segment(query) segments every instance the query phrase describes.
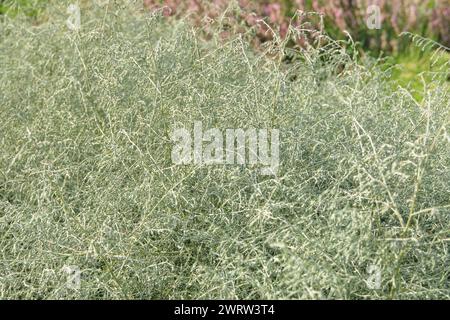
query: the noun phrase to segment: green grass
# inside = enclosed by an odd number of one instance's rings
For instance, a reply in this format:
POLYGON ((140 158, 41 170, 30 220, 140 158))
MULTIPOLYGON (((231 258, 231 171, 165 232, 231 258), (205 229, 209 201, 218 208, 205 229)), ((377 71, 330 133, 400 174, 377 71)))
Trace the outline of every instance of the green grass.
POLYGON ((46 6, 48 1, 40 0, 2 0, 0 3, 0 14, 4 14, 10 17, 16 17, 19 15, 23 15, 30 18, 35 19, 44 12, 46 6))
POLYGON ((447 51, 436 52, 435 50, 429 50, 423 51, 418 48, 411 48, 410 50, 394 56, 388 57, 384 67, 386 69, 391 68, 392 72, 393 87, 399 86, 408 90, 418 101, 422 101, 425 96, 426 96, 427 86, 432 85, 435 80, 436 75, 440 76, 443 81, 440 83, 447 83, 447 90, 450 90, 450 73, 441 72, 447 67, 450 55, 447 51))
MULTIPOLYGON (((158 17, 110 7, 108 12, 83 11, 82 28, 79 34, 67 31, 65 4, 48 8, 49 22, 36 26, 7 16, 1 24, 0 53, 0 297, 5 299, 212 298, 311 299, 315 298, 374 299, 449 299, 450 172, 449 93, 447 85, 437 77, 426 89, 423 101, 417 102, 406 89, 393 89, 381 68, 365 67, 353 61, 336 42, 297 53, 301 58, 287 69, 272 54, 255 53, 241 40, 204 42, 183 21, 171 26, 158 17), (281 134, 281 167, 277 177, 261 176, 256 168, 241 166, 176 166, 171 163, 171 128, 181 125, 191 127, 194 121, 202 121, 205 127, 230 128, 278 128, 281 134), (77 265, 82 273, 80 289, 67 288, 63 266, 77 265), (369 266, 377 266, 381 272, 381 287, 375 290, 367 286, 369 266)), ((275 43, 272 51, 284 49, 275 43)))

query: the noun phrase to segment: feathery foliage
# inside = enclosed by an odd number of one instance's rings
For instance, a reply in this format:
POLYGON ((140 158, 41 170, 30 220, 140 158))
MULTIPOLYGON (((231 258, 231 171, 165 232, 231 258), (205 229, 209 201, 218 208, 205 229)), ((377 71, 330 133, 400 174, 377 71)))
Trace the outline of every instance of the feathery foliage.
POLYGON ((1 22, 0 55, 0 298, 48 299, 53 298, 149 298, 239 298, 284 299, 341 298, 349 299, 426 298, 449 299, 450 169, 450 101, 444 72, 436 72, 434 81, 424 89, 424 101, 418 102, 404 89, 393 90, 386 82, 387 73, 370 64, 362 65, 342 50, 342 43, 330 39, 291 53, 296 57, 288 67, 282 61, 286 45, 280 38, 268 44, 264 52, 254 53, 240 36, 224 41, 216 34, 210 42, 204 42, 190 26, 182 21, 169 23, 161 17, 127 8, 98 8, 83 12, 81 31, 72 33, 65 26, 67 2, 49 7, 49 22, 38 26, 7 17, 1 22), (191 126, 194 121, 202 121, 205 126, 221 128, 278 128, 281 134, 281 168, 277 177, 267 177, 246 166, 176 166, 171 163, 170 131, 177 125, 191 126), (82 273, 80 289, 66 288, 63 267, 77 265, 82 273), (376 266, 381 271, 381 284, 378 289, 367 286, 369 266, 376 266))

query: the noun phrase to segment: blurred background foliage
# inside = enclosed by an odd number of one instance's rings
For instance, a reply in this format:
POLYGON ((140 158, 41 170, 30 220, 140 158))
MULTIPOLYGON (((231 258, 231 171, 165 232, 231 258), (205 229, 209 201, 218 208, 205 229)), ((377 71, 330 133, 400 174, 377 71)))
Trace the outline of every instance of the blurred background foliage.
MULTIPOLYGON (((307 21, 319 29, 319 19, 313 19, 297 14, 301 12, 315 12, 323 14, 323 25, 328 34, 337 39, 346 37, 345 32, 349 32, 355 41, 359 42, 363 48, 375 53, 382 51, 392 53, 402 52, 408 46, 408 42, 398 37, 401 32, 406 31, 430 38, 450 48, 450 0, 262 0, 258 1, 242 0, 141 0, 146 8, 153 9, 167 7, 165 14, 178 17, 187 15, 198 23, 204 22, 205 16, 214 19, 226 13, 228 23, 236 23, 242 25, 253 26, 257 25, 265 32, 264 25, 259 25, 262 19, 284 38, 289 25, 298 26, 307 21), (378 5, 381 10, 381 29, 370 30, 366 25, 367 15, 367 8, 372 5, 378 5), (235 10, 229 10, 234 5, 235 10)), ((35 19, 44 12, 46 5, 52 0, 0 0, 0 13, 15 16, 21 13, 35 19)), ((95 3, 95 0, 75 0, 72 2, 85 4, 91 2, 95 3)), ((271 35, 265 35, 258 33, 261 41, 265 41, 271 35)), ((116 0, 110 0, 111 4, 116 0)))
MULTIPOLYGON (((349 34, 358 45, 361 54, 377 58, 386 57, 387 67, 395 66, 392 73, 395 83, 417 91, 413 94, 419 99, 421 98, 420 90, 423 86, 423 80, 419 75, 442 65, 449 59, 450 35, 450 0, 263 0, 257 1, 239 0, 131 0, 129 1, 141 3, 146 10, 160 10, 168 19, 188 17, 196 25, 207 31, 212 21, 220 20, 223 37, 229 37, 235 34, 246 34, 257 48, 267 41, 272 40, 275 34, 284 40, 289 34, 289 26, 310 28, 324 31, 334 39, 347 39, 349 34), (431 39, 445 46, 438 63, 432 61, 433 52, 423 50, 411 45, 411 38, 399 36, 405 31, 431 39), (372 4, 380 7, 381 29, 371 29, 367 27, 367 8, 372 4), (312 12, 319 13, 312 16, 312 12)), ((53 0, 0 0, 0 14, 12 17, 22 15, 32 19, 37 23, 48 20, 45 11, 46 6, 53 0)), ((300 38, 290 39, 292 46, 303 46, 312 39, 300 38)), ((73 0, 85 8, 95 4, 96 0, 73 0)), ((118 0, 110 0, 108 5, 114 5, 118 0)))
MULTIPOLYGON (((382 51, 393 52, 403 51, 407 45, 407 41, 400 40, 398 36, 401 32, 406 31, 430 38, 450 47, 450 0, 281 0, 261 1, 237 0, 237 5, 240 10, 234 17, 236 23, 243 21, 250 26, 256 25, 258 20, 263 19, 275 30, 279 32, 282 37, 286 35, 288 25, 299 26, 307 20, 320 29, 318 18, 312 21, 308 17, 297 14, 301 12, 315 12, 323 14, 323 25, 328 34, 337 39, 346 37, 345 32, 349 32, 355 41, 359 42, 363 48, 368 49, 375 53, 382 51), (367 15, 367 8, 372 5, 376 5, 380 7, 381 29, 370 30, 366 25, 367 15)), ((145 5, 150 8, 165 7, 171 8, 166 12, 170 15, 182 16, 188 14, 200 23, 204 17, 216 18, 222 14, 232 1, 228 0, 214 0, 210 1, 196 0, 144 0, 145 5)), ((266 40, 262 32, 258 34, 262 41, 266 40)))

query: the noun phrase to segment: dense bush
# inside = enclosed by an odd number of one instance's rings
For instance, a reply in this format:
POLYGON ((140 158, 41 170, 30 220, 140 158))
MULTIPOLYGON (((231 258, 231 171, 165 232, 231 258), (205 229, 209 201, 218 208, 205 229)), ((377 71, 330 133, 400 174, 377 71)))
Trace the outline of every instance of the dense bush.
POLYGON ((216 34, 206 43, 183 20, 170 25, 163 18, 110 7, 107 11, 85 11, 80 33, 66 30, 66 3, 49 8, 49 22, 35 27, 6 17, 0 25, 0 94, 2 106, 0 112, 0 298, 405 298, 449 299, 450 157, 449 93, 439 71, 424 92, 424 102, 418 103, 405 89, 392 91, 385 81, 389 74, 370 65, 360 66, 342 48, 343 43, 328 39, 326 46, 319 44, 295 52, 289 69, 283 66, 285 43, 272 42, 265 53, 254 54, 240 38, 222 42, 216 34), (278 177, 260 176, 254 168, 241 166, 174 166, 171 160, 170 132, 174 126, 191 126, 197 120, 212 128, 279 128, 281 133, 281 167, 278 177), (77 265, 82 273, 81 289, 67 288, 62 270, 66 265, 77 265), (368 269, 373 265, 381 270, 381 287, 367 287, 368 269))

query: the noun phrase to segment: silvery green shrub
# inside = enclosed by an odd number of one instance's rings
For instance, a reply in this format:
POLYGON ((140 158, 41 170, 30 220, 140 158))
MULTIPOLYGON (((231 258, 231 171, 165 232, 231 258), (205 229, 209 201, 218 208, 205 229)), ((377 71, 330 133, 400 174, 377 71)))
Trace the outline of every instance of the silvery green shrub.
POLYGON ((113 7, 81 11, 81 28, 73 31, 66 26, 68 2, 49 7, 49 22, 36 26, 7 17, 1 22, 0 117, 0 294, 2 298, 50 299, 55 298, 132 299, 191 298, 329 299, 450 298, 449 283, 450 177, 449 94, 444 71, 436 71, 420 103, 405 89, 394 90, 385 82, 389 75, 372 62, 361 63, 341 49, 343 43, 329 39, 296 52, 288 49, 282 40, 270 42, 263 52, 255 53, 240 36, 224 41, 217 36, 206 42, 184 21, 169 23, 159 15, 113 7), (277 128, 280 133, 280 164, 277 176, 263 176, 252 166, 179 166, 172 164, 170 134, 174 128, 197 121, 210 128, 277 128), (282 60, 287 50, 296 58, 288 67, 282 60))

